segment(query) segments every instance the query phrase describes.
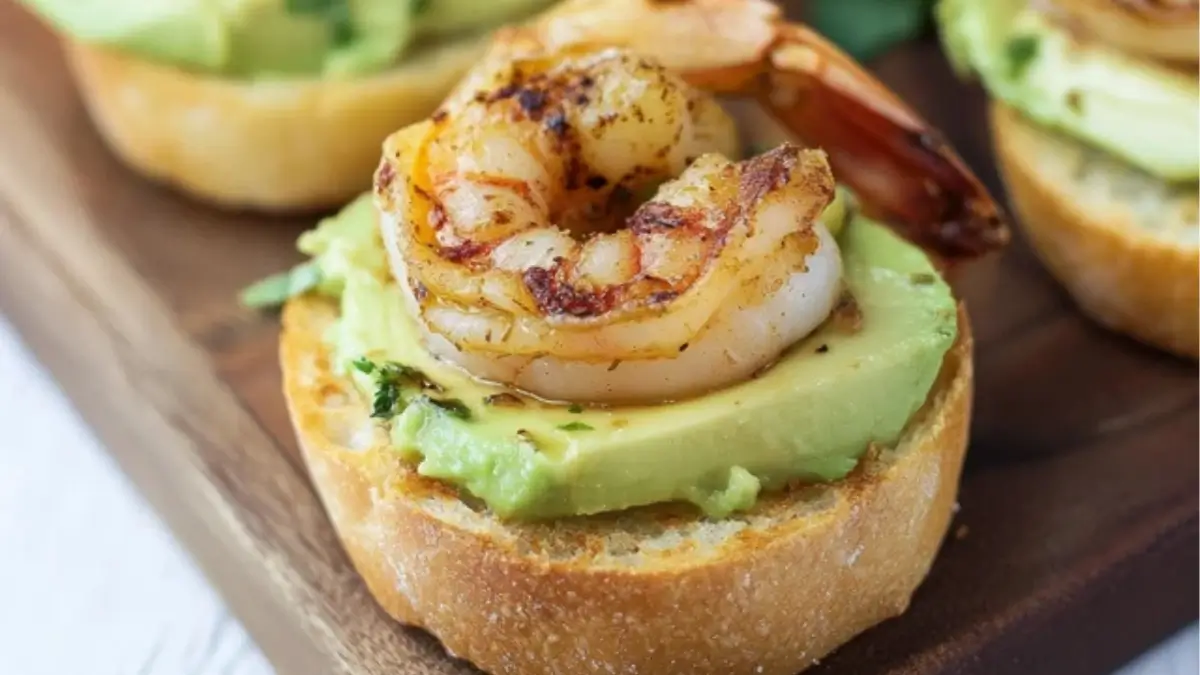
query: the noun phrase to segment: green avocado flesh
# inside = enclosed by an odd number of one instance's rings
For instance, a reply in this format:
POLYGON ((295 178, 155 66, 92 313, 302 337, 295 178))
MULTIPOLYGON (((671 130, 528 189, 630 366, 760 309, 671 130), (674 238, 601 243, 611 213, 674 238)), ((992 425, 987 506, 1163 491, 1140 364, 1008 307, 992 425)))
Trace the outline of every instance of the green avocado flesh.
POLYGON ((437 360, 425 350, 399 290, 390 277, 370 198, 363 197, 301 238, 300 245, 322 272, 318 292, 341 298, 341 316, 326 336, 335 368, 355 381, 367 401, 379 402, 375 372, 389 361, 418 371, 435 386, 436 395, 410 395, 396 416, 384 415, 394 449, 418 463, 420 474, 449 482, 481 499, 501 518, 532 519, 589 514, 660 502, 687 501, 715 518, 752 506, 761 490, 776 488, 791 480, 828 481, 845 477, 871 443, 892 445, 924 402, 957 331, 956 302, 923 253, 881 226, 861 218, 850 218, 839 234, 848 286, 863 315, 860 331, 829 324, 793 347, 777 364, 752 380, 691 400, 643 407, 586 408, 515 397, 503 387, 475 380, 458 368, 437 360))
POLYGON ((1027 0, 942 0, 936 10, 942 38, 952 63, 960 73, 976 72, 990 93, 1035 121, 1108 152, 1149 173, 1169 181, 1192 181, 1200 177, 1200 89, 1196 78, 1120 53, 1095 42, 1081 42, 1038 12, 1027 7, 1027 0))
POLYGON ((22 0, 60 30, 82 41, 116 48, 159 62, 230 77, 261 78, 324 75, 335 76, 358 75, 381 71, 398 61, 417 40, 481 31, 523 17, 548 4, 549 0, 350 0, 22 0))

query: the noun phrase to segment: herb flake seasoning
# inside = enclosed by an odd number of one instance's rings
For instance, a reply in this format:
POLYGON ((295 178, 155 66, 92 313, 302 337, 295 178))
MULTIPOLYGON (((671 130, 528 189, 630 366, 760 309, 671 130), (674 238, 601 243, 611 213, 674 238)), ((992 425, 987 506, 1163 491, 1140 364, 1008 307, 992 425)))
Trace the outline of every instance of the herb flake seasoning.
POLYGON ((583 422, 574 421, 557 427, 560 429, 566 431, 590 431, 595 429, 593 427, 583 422))
POLYGON ((372 418, 389 419, 399 414, 403 410, 401 391, 398 383, 379 379, 377 383, 377 387, 373 402, 372 418))

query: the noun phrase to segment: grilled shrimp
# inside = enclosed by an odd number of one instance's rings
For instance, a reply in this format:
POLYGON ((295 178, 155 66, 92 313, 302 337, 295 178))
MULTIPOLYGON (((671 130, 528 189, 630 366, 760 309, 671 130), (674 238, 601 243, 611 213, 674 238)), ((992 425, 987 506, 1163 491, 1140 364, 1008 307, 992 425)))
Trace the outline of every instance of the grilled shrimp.
POLYGON ((826 44, 780 22, 770 3, 740 0, 663 3, 667 11, 651 0, 571 2, 532 25, 501 32, 491 51, 431 118, 390 136, 376 178, 376 195, 391 266, 431 351, 476 375, 555 400, 639 403, 683 398, 739 381, 768 364, 827 319, 841 293, 841 259, 836 242, 818 219, 834 195, 833 170, 858 190, 868 206, 895 217, 903 232, 950 259, 978 254, 1002 243, 1005 231, 991 200, 961 163, 887 91, 826 44), (739 162, 735 126, 711 94, 690 83, 727 93, 751 89, 790 127, 800 120, 812 127, 801 139, 835 146, 810 150, 790 143, 739 162), (786 81, 792 95, 800 84, 837 95, 776 100, 755 74, 780 59, 803 67, 786 81), (777 58, 760 52, 779 35, 817 51, 800 53, 792 42, 777 58), (633 35, 641 19, 666 32, 659 43, 633 35), (844 109, 853 114, 844 126, 820 116, 844 109), (615 9, 628 27, 622 34, 603 12, 615 9), (811 61, 813 54, 828 56, 829 69, 811 61))
POLYGON ((738 146, 733 122, 711 98, 688 86, 674 74, 624 50, 608 49, 574 54, 552 61, 515 60, 498 67, 479 95, 389 139, 377 181, 394 272, 405 281, 432 351, 481 377, 506 382, 551 399, 644 401, 686 396, 745 377, 825 320, 837 297, 841 265, 835 241, 815 220, 833 198, 833 179, 823 153, 787 145, 745 162, 730 161, 738 146), (632 201, 649 190, 655 195, 639 205, 632 201))

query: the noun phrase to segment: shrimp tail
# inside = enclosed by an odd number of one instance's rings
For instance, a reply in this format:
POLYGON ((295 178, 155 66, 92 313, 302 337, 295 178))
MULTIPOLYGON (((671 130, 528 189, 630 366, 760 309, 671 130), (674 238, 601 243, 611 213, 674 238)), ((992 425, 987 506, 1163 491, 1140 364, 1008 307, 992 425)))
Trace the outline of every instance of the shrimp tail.
POLYGON ((567 0, 540 20, 538 41, 558 49, 579 44, 618 44, 655 59, 683 75, 689 83, 713 93, 754 98, 804 144, 826 150, 837 179, 856 190, 866 213, 884 221, 945 264, 970 259, 1004 246, 1010 238, 1007 219, 982 184, 936 130, 839 48, 804 26, 787 22, 778 6, 764 0, 567 0))
POLYGON ((758 99, 771 114, 808 143, 826 149, 836 176, 861 195, 865 212, 893 224, 907 238, 946 261, 972 258, 1004 246, 1010 237, 1005 217, 983 185, 937 131, 925 122, 880 83, 815 32, 801 26, 788 25, 780 32, 780 42, 772 49, 771 66, 759 84, 758 99))

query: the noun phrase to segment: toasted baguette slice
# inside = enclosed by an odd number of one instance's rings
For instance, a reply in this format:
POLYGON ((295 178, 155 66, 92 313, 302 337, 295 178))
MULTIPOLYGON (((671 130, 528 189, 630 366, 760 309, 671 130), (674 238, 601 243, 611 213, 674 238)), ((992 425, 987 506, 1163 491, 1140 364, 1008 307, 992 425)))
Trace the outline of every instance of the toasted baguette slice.
POLYGON ((1035 125, 1004 104, 993 101, 990 119, 997 160, 1013 206, 1038 256, 1088 315, 1110 328, 1167 351, 1195 359, 1200 351, 1200 256, 1197 185, 1172 186, 1087 147, 1035 125))
POLYGON ((334 303, 304 297, 290 302, 284 312, 281 351, 285 394, 310 474, 347 552, 375 598, 398 621, 428 629, 453 653, 496 675, 530 675, 608 673, 703 674, 754 673, 794 675, 871 625, 902 613, 928 571, 950 522, 966 445, 972 393, 971 339, 965 314, 960 312, 960 338, 947 356, 932 394, 895 449, 873 449, 850 477, 837 483, 800 487, 765 497, 749 512, 713 522, 688 507, 664 506, 535 524, 503 522, 439 482, 421 477, 392 451, 378 445, 365 402, 349 382, 332 373, 323 334, 338 312, 334 303))
POLYGON ((347 202, 368 186, 380 155, 382 140, 392 131, 430 114, 486 47, 486 40, 477 38, 446 43, 422 51, 383 74, 345 80, 317 79, 270 82, 240 81, 193 73, 94 46, 68 41, 66 51, 85 103, 103 138, 119 157, 143 174, 225 207, 273 211, 298 211, 331 207, 347 202))

